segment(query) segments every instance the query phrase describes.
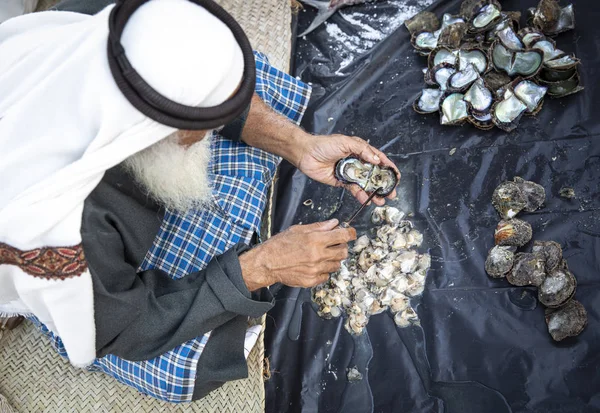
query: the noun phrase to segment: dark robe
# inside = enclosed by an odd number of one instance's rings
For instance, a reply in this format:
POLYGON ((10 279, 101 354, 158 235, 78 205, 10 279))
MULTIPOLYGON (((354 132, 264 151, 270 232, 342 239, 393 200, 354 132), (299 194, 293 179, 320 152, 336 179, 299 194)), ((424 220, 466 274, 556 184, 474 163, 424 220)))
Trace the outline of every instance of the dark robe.
POLYGON ((101 182, 86 200, 83 213, 82 230, 83 245, 93 282, 96 329, 97 357, 113 354, 125 359, 134 361, 151 359, 209 331, 213 331, 198 363, 194 398, 201 397, 225 382, 247 377, 247 366, 244 354, 244 341, 249 317, 260 317, 273 306, 273 297, 267 288, 251 295, 243 281, 238 255, 249 248, 240 244, 213 259, 205 269, 175 280, 163 271, 156 269, 137 271, 152 244, 162 222, 163 212, 134 182, 131 176, 119 167, 108 170, 101 182))

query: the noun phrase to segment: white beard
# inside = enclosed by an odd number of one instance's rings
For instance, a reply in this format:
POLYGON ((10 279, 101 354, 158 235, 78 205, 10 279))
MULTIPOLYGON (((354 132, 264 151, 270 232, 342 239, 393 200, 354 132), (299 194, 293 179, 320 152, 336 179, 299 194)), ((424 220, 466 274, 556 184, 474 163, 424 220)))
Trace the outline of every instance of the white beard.
POLYGON ((144 150, 130 157, 124 161, 124 165, 134 178, 153 199, 169 209, 184 212, 201 207, 209 203, 211 199, 212 188, 208 172, 209 163, 211 158, 210 140, 211 130, 203 140, 187 147, 179 144, 179 137, 177 132, 144 150))

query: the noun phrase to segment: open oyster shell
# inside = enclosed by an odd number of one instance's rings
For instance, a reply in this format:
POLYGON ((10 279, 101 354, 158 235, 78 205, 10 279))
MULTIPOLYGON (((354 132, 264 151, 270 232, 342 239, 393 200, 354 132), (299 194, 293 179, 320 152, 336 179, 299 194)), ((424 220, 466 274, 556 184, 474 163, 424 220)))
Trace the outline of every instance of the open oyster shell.
POLYGON ((562 32, 574 29, 575 27, 575 17, 573 5, 569 4, 561 9, 561 12, 557 24, 552 28, 550 30, 549 35, 556 35, 562 32))
POLYGON ((469 64, 474 65, 478 72, 481 74, 485 73, 489 67, 489 60, 487 54, 480 47, 462 47, 459 49, 453 49, 445 46, 441 46, 434 49, 430 54, 428 60, 428 67, 431 69, 441 64, 447 64, 459 70, 465 70, 469 64))
POLYGON ((492 105, 493 101, 493 97, 492 93, 485 85, 482 79, 477 79, 471 86, 465 94, 463 99, 468 103, 470 107, 478 113, 483 113, 488 112, 492 105))
POLYGON ((482 49, 478 48, 464 48, 459 49, 456 54, 458 58, 458 68, 461 72, 467 69, 469 65, 473 65, 476 69, 479 74, 483 74, 487 71, 489 67, 489 63, 488 58, 486 54, 482 49))
POLYGON ((427 55, 438 46, 444 46, 457 47, 460 43, 467 29, 464 19, 459 16, 453 16, 449 14, 444 14, 440 28, 434 31, 425 31, 412 33, 411 38, 411 43, 416 50, 423 55, 427 55))
POLYGON ((457 66, 458 62, 458 50, 453 50, 447 47, 438 47, 432 50, 428 58, 428 67, 432 68, 443 63, 449 64, 453 66, 457 66))
POLYGON ((577 72, 577 68, 575 67, 568 69, 552 69, 545 67, 543 67, 539 75, 539 80, 547 82, 555 82, 567 80, 573 77, 577 72))
POLYGON ((496 278, 501 278, 511 271, 512 267, 513 267, 516 247, 504 246, 494 246, 489 252, 485 264, 485 269, 489 276, 496 278))
POLYGON ((370 242, 370 240, 368 236, 367 235, 363 235, 357 239, 354 243, 354 246, 352 250, 355 253, 359 253, 369 246, 370 242))
POLYGON ((571 69, 575 67, 580 64, 580 60, 573 55, 567 55, 563 54, 559 57, 553 58, 545 62, 545 67, 551 70, 566 70, 571 69))
POLYGON ((558 98, 580 92, 584 89, 580 84, 580 79, 579 75, 576 70, 570 79, 565 80, 552 82, 539 79, 540 84, 548 88, 547 95, 553 98, 558 98))
POLYGON ((411 43, 415 49, 423 55, 427 55, 429 52, 437 47, 438 43, 439 36, 441 32, 441 28, 434 32, 427 32, 413 33, 411 37, 411 43))
POLYGON ((556 48, 556 44, 552 39, 543 38, 536 41, 532 44, 531 48, 541 50, 543 53, 543 61, 546 62, 559 58, 565 54, 562 50, 556 48))
POLYGON ((477 33, 489 30, 502 18, 501 9, 501 5, 496 1, 490 1, 486 0, 481 2, 474 6, 469 23, 470 23, 469 31, 473 33, 477 33))
MULTIPOLYGON (((405 216, 405 214, 396 208, 387 205, 382 207, 376 207, 373 211, 371 215, 371 220, 373 224, 379 225, 385 223, 396 233, 396 228, 400 223, 405 216)), ((380 230, 385 227, 381 227, 377 233, 379 238, 381 238, 380 234, 380 230)))
POLYGON ((460 93, 452 93, 443 98, 441 106, 441 117, 440 121, 442 125, 459 125, 468 119, 467 105, 463 99, 464 95, 460 93))
POLYGON ((571 300, 561 308, 557 309, 546 309, 545 313, 545 317, 549 333, 555 341, 560 341, 566 338, 579 335, 585 328, 587 324, 587 312, 581 303, 575 300, 571 300))
POLYGON ((516 51, 523 50, 524 46, 521 40, 514 31, 512 27, 506 27, 498 32, 496 35, 501 44, 507 48, 511 50, 516 51))
POLYGON ((440 91, 445 91, 448 87, 448 81, 451 76, 456 72, 456 68, 452 65, 448 63, 441 63, 426 71, 424 77, 426 84, 434 86, 438 86, 440 91))
POLYGON ((440 100, 443 94, 443 90, 441 89, 426 88, 422 90, 418 97, 413 104, 413 108, 417 113, 424 114, 434 113, 440 110, 440 100))
POLYGON ((507 220, 501 220, 497 225, 494 236, 496 245, 505 246, 511 246, 520 247, 528 243, 532 237, 532 229, 530 224, 524 221, 515 218, 507 220))
POLYGON ((517 32, 517 34, 521 40, 525 47, 530 48, 536 41, 546 39, 545 35, 538 29, 533 27, 526 27, 517 32))
POLYGON ((473 64, 468 64, 466 68, 463 70, 458 71, 452 74, 448 79, 448 89, 454 92, 463 92, 469 88, 471 84, 479 78, 479 74, 476 68, 473 64))
POLYGON ((335 175, 337 179, 346 184, 356 184, 367 192, 377 191, 378 195, 383 197, 389 195, 396 186, 398 182, 398 178, 395 171, 391 168, 363 162, 354 157, 348 157, 337 162, 335 169, 335 175))
POLYGON ((490 59, 492 63, 497 70, 506 72, 510 76, 518 75, 526 78, 534 76, 538 73, 542 66, 543 60, 543 52, 540 50, 532 49, 523 51, 517 50, 513 50, 505 46, 500 40, 496 40, 490 48, 490 59))
POLYGON ((507 28, 511 28, 513 31, 518 31, 518 27, 521 13, 517 11, 518 12, 502 12, 501 17, 486 34, 485 41, 490 44, 494 42, 498 37, 498 33, 502 31, 507 28))
POLYGON ((479 129, 484 130, 488 130, 493 128, 494 126, 493 120, 491 114, 487 112, 480 113, 469 108, 468 112, 468 121, 479 129))
POLYGON ((547 87, 538 85, 534 82, 529 80, 516 79, 511 86, 513 92, 516 97, 527 106, 527 113, 532 114, 532 115, 538 113, 543 104, 543 99, 548 89, 547 87))
POLYGON ((513 268, 506 276, 508 282, 516 286, 525 286, 529 285, 540 286, 546 278, 545 263, 543 256, 532 253, 517 253, 515 256, 513 268))
POLYGON ((552 308, 557 308, 563 305, 574 296, 577 283, 575 278, 568 268, 566 261, 563 260, 556 268, 548 273, 543 283, 539 286, 538 293, 538 298, 540 302, 547 307, 552 308))
POLYGON ((510 93, 504 99, 495 103, 492 108, 491 113, 494 124, 499 128, 507 132, 514 130, 518 126, 520 119, 527 109, 527 105, 512 93, 510 93))
POLYGON ((407 327, 412 324, 419 324, 419 320, 417 314, 413 309, 409 307, 405 310, 397 313, 394 317, 395 324, 401 327, 407 327))
POLYGON ((453 15, 449 13, 445 13, 442 17, 442 27, 446 27, 455 24, 462 23, 466 23, 464 19, 464 18, 459 15, 453 15))
POLYGON ((347 331, 354 335, 358 335, 362 334, 368 322, 368 317, 363 311, 357 304, 353 304, 351 308, 348 311, 348 316, 345 323, 345 327, 347 331))

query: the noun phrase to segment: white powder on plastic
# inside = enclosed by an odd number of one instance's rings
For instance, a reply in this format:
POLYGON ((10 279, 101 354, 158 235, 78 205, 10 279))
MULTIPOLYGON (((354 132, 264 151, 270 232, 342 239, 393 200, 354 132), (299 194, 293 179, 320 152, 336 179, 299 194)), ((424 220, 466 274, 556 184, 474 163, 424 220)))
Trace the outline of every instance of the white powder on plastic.
POLYGON ((349 34, 345 32, 335 23, 325 22, 328 35, 335 41, 336 45, 331 50, 341 56, 342 60, 335 74, 342 75, 342 71, 361 55, 367 52, 375 45, 397 29, 408 19, 432 4, 434 0, 388 0, 387 2, 371 3, 374 8, 383 3, 396 9, 396 13, 384 14, 375 13, 371 15, 358 12, 351 12, 351 8, 343 9, 338 12, 342 18, 352 25, 356 34, 349 34))

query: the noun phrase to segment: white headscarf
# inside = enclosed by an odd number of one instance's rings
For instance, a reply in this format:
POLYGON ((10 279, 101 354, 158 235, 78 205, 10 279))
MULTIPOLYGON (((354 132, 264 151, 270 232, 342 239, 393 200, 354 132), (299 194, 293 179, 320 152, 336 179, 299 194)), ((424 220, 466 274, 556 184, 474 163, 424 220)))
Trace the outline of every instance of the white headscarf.
POLYGON ((24 14, 33 12, 37 6, 39 0, 2 0, 0 3, 0 23, 10 18, 18 16, 24 14))
MULTIPOLYGON (((81 244, 80 226, 84 201, 101 179, 105 171, 174 132, 173 128, 159 124, 140 113, 126 100, 113 81, 106 55, 110 6, 95 16, 53 11, 17 17, 0 25, 0 189, 0 248, 4 244, 22 251, 38 250, 45 247, 69 247, 81 244)), ((220 104, 233 94, 242 78, 243 66, 242 52, 227 26, 202 8, 186 0, 153 0, 140 7, 128 21, 121 40, 131 64, 154 89, 168 98, 182 104, 203 107, 220 104)), ((31 276, 18 265, 0 264, 0 314, 33 314, 61 337, 72 363, 77 366, 89 365, 95 358, 95 333, 91 276, 87 270, 80 275, 62 280, 31 276)))

